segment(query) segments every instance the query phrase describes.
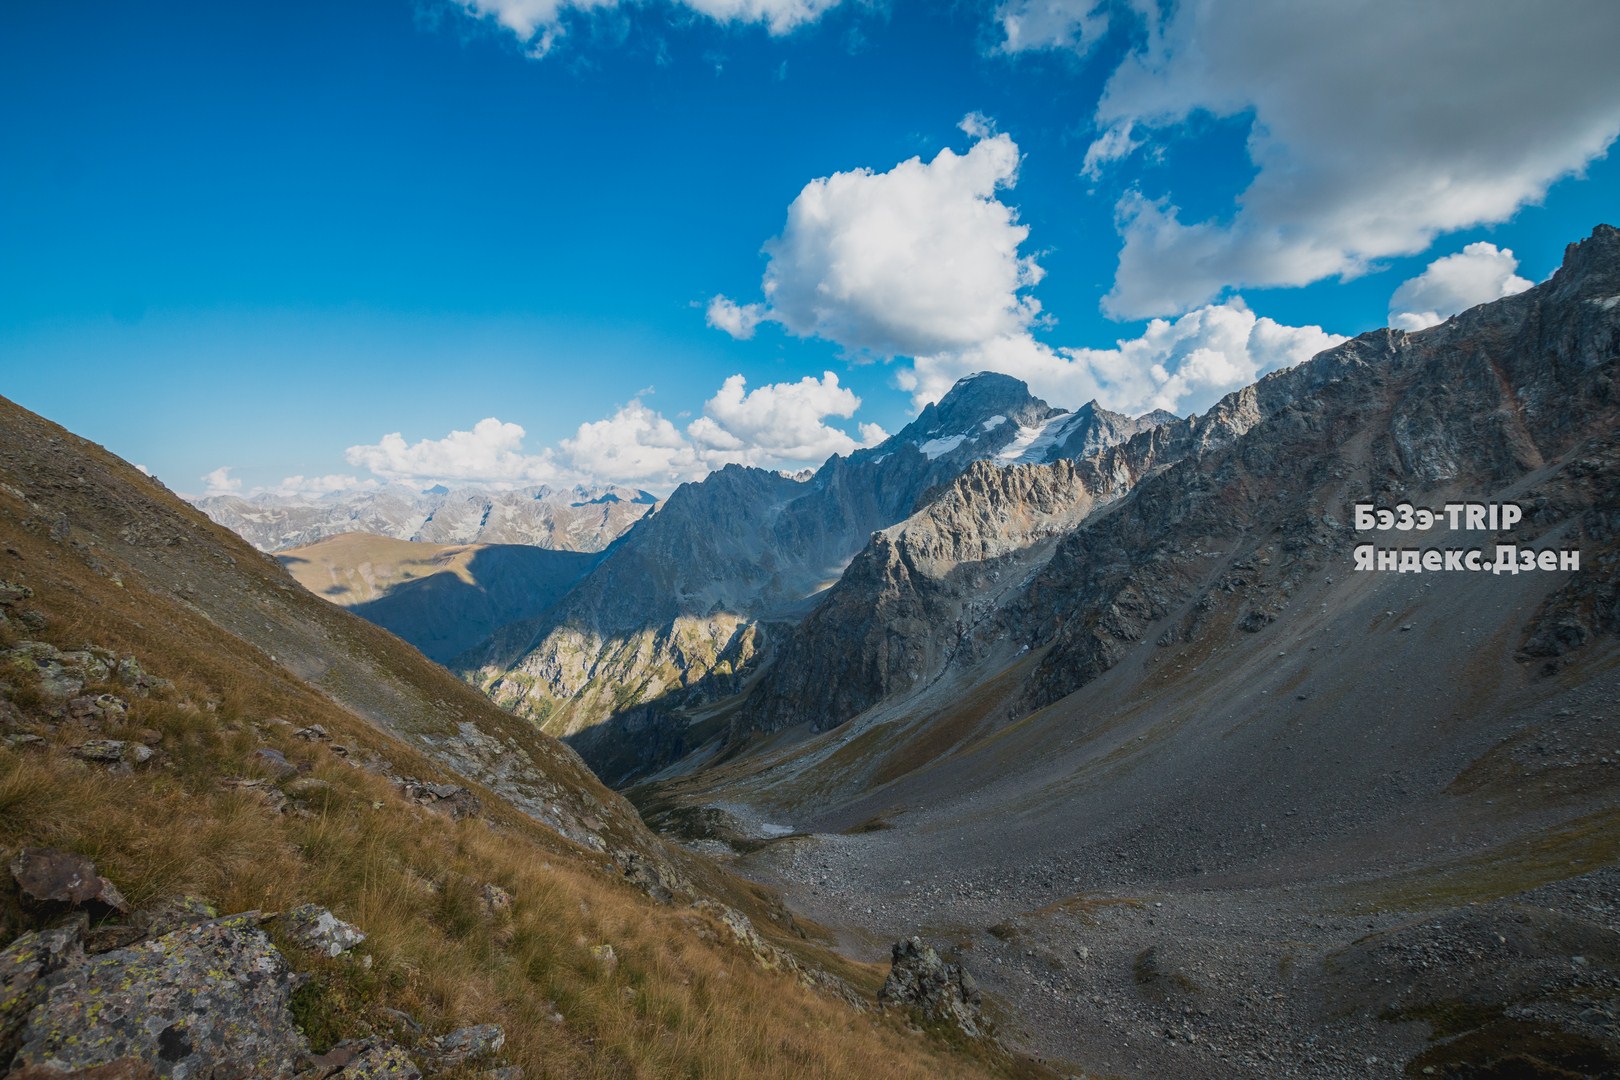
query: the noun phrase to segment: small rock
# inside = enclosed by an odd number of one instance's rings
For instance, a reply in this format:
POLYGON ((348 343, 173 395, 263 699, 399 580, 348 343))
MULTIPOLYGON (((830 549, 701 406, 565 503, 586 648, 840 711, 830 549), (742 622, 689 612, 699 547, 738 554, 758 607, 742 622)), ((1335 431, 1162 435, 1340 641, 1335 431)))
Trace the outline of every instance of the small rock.
POLYGON ((380 1009, 381 1013, 391 1018, 406 1029, 414 1033, 420 1033, 421 1025, 415 1018, 408 1013, 401 1010, 385 1007, 380 1009))
POLYGON ((307 741, 330 741, 331 737, 323 726, 319 724, 314 724, 299 729, 294 732, 294 737, 307 741))
POLYGON ((481 890, 481 901, 488 912, 492 915, 499 916, 510 910, 514 901, 512 894, 505 889, 492 883, 486 883, 481 890))
POLYGON ((20 601, 32 598, 34 594, 31 588, 5 580, 0 580, 0 607, 9 607, 20 601))
POLYGON ((455 1067, 469 1061, 491 1055, 499 1051, 505 1043, 505 1032, 498 1024, 484 1024, 458 1029, 433 1041, 431 1053, 443 1067, 455 1067))
POLYGON ((407 798, 438 812, 444 813, 457 820, 478 815, 481 811, 481 801, 471 790, 463 786, 437 783, 428 784, 409 778, 396 779, 396 784, 407 798))
POLYGON ((617 967, 617 958, 611 944, 602 944, 591 947, 591 953, 601 967, 609 973, 617 967))
POLYGON ((299 1078, 332 1078, 336 1080, 419 1080, 423 1074, 402 1046, 382 1039, 346 1040, 335 1045, 325 1054, 312 1056, 305 1060, 308 1066, 299 1078))
POLYGON ((92 915, 127 914, 130 910, 128 902, 111 882, 98 874, 92 861, 82 855, 53 848, 26 848, 11 863, 10 869, 25 906, 44 911, 82 908, 92 915))
POLYGON ((93 724, 101 723, 114 724, 123 722, 126 718, 128 705, 123 699, 111 694, 101 694, 93 697, 86 695, 70 699, 67 704, 68 716, 73 720, 93 724))
POLYGON ((153 749, 143 744, 109 739, 90 740, 73 748, 73 755, 85 761, 98 764, 119 765, 142 764, 150 760, 154 755, 153 749))
POLYGON ((292 797, 307 800, 323 793, 332 791, 333 787, 329 782, 313 777, 303 777, 289 782, 283 789, 286 794, 292 797))
POLYGON ((364 1053, 338 1075, 346 1080, 420 1080, 423 1074, 402 1046, 389 1043, 375 1046, 364 1053))
POLYGON ((279 918, 288 938, 299 944, 323 955, 334 958, 362 943, 367 936, 355 927, 338 919, 328 910, 313 904, 304 904, 285 913, 279 918))
POLYGON ((257 765, 279 778, 290 776, 297 772, 297 767, 288 761, 280 751, 270 748, 260 748, 253 753, 252 759, 257 765))

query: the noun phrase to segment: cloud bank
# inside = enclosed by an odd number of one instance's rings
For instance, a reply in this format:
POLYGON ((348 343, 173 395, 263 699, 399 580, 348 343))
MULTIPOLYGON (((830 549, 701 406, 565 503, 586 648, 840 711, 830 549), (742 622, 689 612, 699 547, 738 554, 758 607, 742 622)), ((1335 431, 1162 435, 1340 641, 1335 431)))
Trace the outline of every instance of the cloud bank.
MULTIPOLYGON (((1104 310, 1119 319, 1176 314, 1208 302, 1232 287, 1302 285, 1328 277, 1361 275, 1380 258, 1419 253, 1444 232, 1505 220, 1601 154, 1620 133, 1620 80, 1614 77, 1613 43, 1620 38, 1620 6, 1606 0, 1569 0, 1553 5, 1377 0, 1322 5, 1280 0, 1183 0, 1167 16, 1152 4, 1130 5, 1144 32, 1139 46, 1113 71, 1093 118, 1100 132, 1082 166, 1092 176, 1145 143, 1172 144, 1179 125, 1201 113, 1250 119, 1247 153, 1258 172, 1225 215, 1204 221, 1185 221, 1174 191, 1151 193, 1132 189, 1115 206, 1123 246, 1104 310)), ((1085 27, 1113 5, 1065 0, 1029 0, 1002 8, 1004 50, 1087 47, 1085 27)))
MULTIPOLYGON (((1254 315, 1240 298, 1200 308, 1172 321, 1154 319, 1137 338, 1117 341, 1112 349, 1049 346, 1033 335, 1043 324, 1040 302, 1029 293, 1043 275, 1034 258, 1019 252, 1030 231, 1000 198, 1016 184, 1020 151, 1008 134, 994 134, 984 118, 970 115, 960 125, 975 141, 963 155, 945 148, 928 164, 915 157, 885 172, 862 169, 811 181, 791 204, 783 233, 765 246, 770 259, 762 284, 767 303, 742 305, 720 296, 708 305, 708 323, 738 337, 750 336, 761 321, 776 322, 794 334, 830 340, 853 352, 910 358, 895 379, 919 407, 942 396, 957 379, 974 371, 993 370, 1023 378, 1040 395, 1070 407, 1092 399, 1121 412, 1204 410, 1225 394, 1276 368, 1293 365, 1345 339, 1314 326, 1291 327, 1254 315)), ((1129 130, 1099 153, 1098 160, 1131 152, 1129 130)))
MULTIPOLYGON (((732 375, 704 405, 701 415, 682 428, 636 397, 602 420, 583 423, 556 447, 527 451, 523 426, 488 417, 467 430, 409 444, 399 432, 386 435, 376 443, 349 447, 346 461, 382 480, 424 486, 436 483, 513 487, 547 483, 610 483, 666 489, 732 463, 775 469, 797 470, 881 441, 887 434, 875 424, 860 424, 854 436, 826 421, 853 418, 861 399, 840 383, 835 372, 749 389, 743 375, 732 375)), ((316 494, 376 485, 376 480, 336 476, 311 479, 293 477, 266 492, 316 494)), ((239 489, 241 481, 222 479, 239 489)))
POLYGON ((1037 395, 1068 408, 1094 399, 1107 408, 1134 416, 1157 408, 1179 413, 1204 410, 1230 391, 1249 384, 1268 372, 1295 365, 1347 339, 1314 326, 1290 327, 1256 315, 1240 299, 1201 308, 1173 320, 1153 319, 1139 337, 1117 341, 1112 349, 1050 347, 1026 335, 998 338, 963 351, 920 357, 899 378, 900 387, 911 392, 916 407, 939 399, 958 379, 974 371, 995 370, 1023 379, 1037 395))

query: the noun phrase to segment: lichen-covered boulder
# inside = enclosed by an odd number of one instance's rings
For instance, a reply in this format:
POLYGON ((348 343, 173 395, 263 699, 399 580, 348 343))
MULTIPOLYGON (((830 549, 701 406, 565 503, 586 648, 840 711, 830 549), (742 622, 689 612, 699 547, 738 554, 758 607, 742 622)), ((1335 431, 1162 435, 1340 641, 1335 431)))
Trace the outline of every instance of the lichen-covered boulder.
POLYGON ((893 945, 891 971, 879 993, 879 1003, 918 1009, 927 1019, 954 1024, 970 1037, 979 1038, 985 1036, 987 1026, 980 1010, 981 996, 975 981, 959 964, 945 962, 933 948, 914 936, 893 945))
POLYGON ((12 1066, 16 1069, 87 1070, 123 1060, 144 1063, 163 1078, 276 1077, 291 1074, 306 1045, 288 1010, 293 978, 284 958, 258 926, 258 912, 249 912, 181 929, 159 938, 90 958, 53 976, 43 1003, 28 1016, 12 1066))
POLYGON ((0 1069, 9 1060, 28 1014, 44 1000, 47 976, 84 960, 81 937, 83 918, 75 925, 23 934, 0 953, 0 1069))
POLYGON ((128 704, 125 700, 115 695, 105 693, 93 696, 85 695, 70 699, 67 703, 67 712, 70 719, 92 725, 121 723, 127 718, 128 704))
POLYGON ((362 943, 367 936, 359 929, 337 918, 328 910, 313 904, 305 904, 288 911, 280 917, 280 925, 288 937, 297 944, 326 956, 334 958, 362 943))

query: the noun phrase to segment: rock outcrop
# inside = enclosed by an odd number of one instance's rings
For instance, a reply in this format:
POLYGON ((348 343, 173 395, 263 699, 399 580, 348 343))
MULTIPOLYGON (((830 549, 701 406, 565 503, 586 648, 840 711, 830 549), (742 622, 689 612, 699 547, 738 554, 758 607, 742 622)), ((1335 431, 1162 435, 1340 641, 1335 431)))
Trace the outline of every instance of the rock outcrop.
POLYGON ((70 1072, 130 1059, 144 1063, 162 1076, 276 1076, 290 1074, 305 1046, 288 1010, 293 981, 287 962, 258 925, 257 913, 249 912, 176 931, 153 940, 86 959, 83 963, 65 967, 52 976, 41 1003, 27 1015, 12 1068, 52 1068, 70 1072))
POLYGON ((13 859, 10 869, 23 905, 43 914, 59 913, 71 910, 83 910, 94 917, 128 913, 131 907, 113 883, 98 874, 92 861, 81 855, 52 848, 25 848, 13 859))
POLYGON ((927 1021, 952 1025, 971 1038, 982 1038, 989 1035, 989 1027, 982 1014, 981 994, 975 980, 959 964, 944 961, 932 947, 914 936, 895 943, 892 949, 891 970, 879 992, 879 1002, 883 1005, 917 1010, 927 1021))

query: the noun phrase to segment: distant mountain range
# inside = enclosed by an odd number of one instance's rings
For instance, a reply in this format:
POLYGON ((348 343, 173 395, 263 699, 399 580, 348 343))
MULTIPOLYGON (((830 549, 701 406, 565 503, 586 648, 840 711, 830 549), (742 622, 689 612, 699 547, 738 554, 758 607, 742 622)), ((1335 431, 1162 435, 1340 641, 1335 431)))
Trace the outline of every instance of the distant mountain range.
POLYGON ((194 503, 216 522, 238 533, 262 551, 275 552, 308 545, 346 532, 364 532, 393 539, 443 545, 468 544, 520 544, 566 551, 596 552, 603 549, 658 504, 655 495, 615 486, 577 486, 562 490, 541 486, 505 491, 437 486, 422 492, 396 483, 380 489, 312 496, 261 494, 245 497, 229 495, 200 498, 194 503))

